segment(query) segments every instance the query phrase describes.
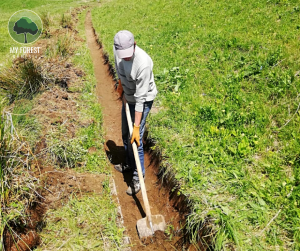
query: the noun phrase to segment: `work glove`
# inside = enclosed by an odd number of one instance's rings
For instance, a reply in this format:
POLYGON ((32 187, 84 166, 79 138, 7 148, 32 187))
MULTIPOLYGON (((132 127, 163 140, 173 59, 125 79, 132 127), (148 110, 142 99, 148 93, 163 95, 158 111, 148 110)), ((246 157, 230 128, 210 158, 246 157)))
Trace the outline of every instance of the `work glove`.
POLYGON ((134 123, 134 126, 131 139, 131 143, 132 145, 134 141, 136 141, 138 148, 140 145, 140 134, 139 132, 140 126, 136 126, 134 123))
POLYGON ((123 90, 122 83, 121 85, 121 81, 119 78, 118 83, 117 91, 119 94, 120 98, 122 98, 123 90))

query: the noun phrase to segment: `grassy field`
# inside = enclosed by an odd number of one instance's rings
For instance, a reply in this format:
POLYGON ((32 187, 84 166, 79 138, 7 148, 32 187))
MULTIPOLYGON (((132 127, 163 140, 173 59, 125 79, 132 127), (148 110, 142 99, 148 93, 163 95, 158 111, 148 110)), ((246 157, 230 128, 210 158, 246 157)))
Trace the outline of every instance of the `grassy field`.
POLYGON ((300 120, 300 60, 300 6, 297 0, 228 1, 156 0, 150 2, 142 0, 136 1, 132 0, 126 1, 117 0, 104 2, 101 8, 94 9, 92 13, 94 26, 113 62, 112 46, 114 34, 121 29, 128 29, 134 34, 138 45, 150 54, 154 62, 154 72, 159 92, 155 105, 161 108, 160 112, 149 119, 150 135, 156 142, 156 147, 162 154, 164 158, 162 165, 173 171, 181 185, 180 192, 186 194, 193 202, 193 210, 187 219, 187 228, 195 242, 204 241, 197 239, 197 232, 201 229, 212 236, 211 245, 217 250, 300 250, 300 158, 299 154, 300 140, 299 124, 300 120))

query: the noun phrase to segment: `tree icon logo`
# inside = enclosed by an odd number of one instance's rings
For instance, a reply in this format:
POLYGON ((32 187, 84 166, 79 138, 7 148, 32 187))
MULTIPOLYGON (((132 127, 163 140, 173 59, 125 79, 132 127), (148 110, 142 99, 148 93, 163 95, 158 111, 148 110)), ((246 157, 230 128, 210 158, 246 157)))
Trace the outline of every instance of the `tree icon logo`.
POLYGON ((13 14, 10 19, 8 23, 8 30, 10 35, 12 39, 19 43, 25 44, 29 44, 35 42, 39 37, 42 32, 42 22, 39 16, 34 12, 30 10, 22 10, 13 14))

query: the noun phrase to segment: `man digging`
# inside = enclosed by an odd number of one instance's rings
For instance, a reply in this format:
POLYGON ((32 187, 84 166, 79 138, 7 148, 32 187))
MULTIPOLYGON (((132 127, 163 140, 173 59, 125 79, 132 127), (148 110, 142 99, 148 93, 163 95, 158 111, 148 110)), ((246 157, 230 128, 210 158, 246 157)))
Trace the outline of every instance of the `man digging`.
POLYGON ((126 100, 128 104, 132 120, 132 123, 134 123, 132 135, 129 135, 129 130, 125 110, 124 101, 122 107, 122 137, 126 155, 126 162, 121 164, 115 165, 115 169, 120 172, 133 172, 133 178, 126 192, 129 195, 133 195, 139 192, 141 188, 139 181, 137 170, 132 147, 132 143, 135 141, 138 147, 138 152, 144 178, 145 177, 144 158, 143 144, 142 140, 147 116, 152 106, 153 101, 157 94, 157 91, 152 70, 153 70, 153 62, 149 55, 143 50, 137 46, 132 33, 126 30, 122 30, 117 33, 114 38, 114 48, 115 66, 119 80, 118 91, 121 97, 124 92, 123 101, 126 100))

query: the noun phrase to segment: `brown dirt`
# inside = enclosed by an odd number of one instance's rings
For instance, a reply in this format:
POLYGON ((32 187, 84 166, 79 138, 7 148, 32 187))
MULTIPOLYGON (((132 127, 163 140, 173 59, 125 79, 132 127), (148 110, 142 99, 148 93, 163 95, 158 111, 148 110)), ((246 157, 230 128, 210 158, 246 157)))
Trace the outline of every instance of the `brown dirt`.
POLYGON ((51 89, 41 94, 37 100, 36 100, 34 108, 28 113, 35 116, 36 116, 42 126, 42 130, 44 135, 46 135, 54 131, 60 125, 64 125, 67 131, 66 135, 69 138, 73 138, 75 135, 76 129, 82 127, 87 127, 93 123, 93 119, 85 119, 79 118, 79 114, 77 113, 78 99, 78 93, 71 93, 66 90, 56 86, 51 89))
POLYGON ((104 59, 102 48, 97 42, 98 40, 92 25, 91 15, 88 11, 86 18, 85 25, 87 41, 91 54, 94 66, 94 70, 97 81, 97 88, 96 88, 98 99, 102 107, 104 119, 104 127, 106 131, 106 140, 105 149, 112 164, 111 167, 113 171, 117 192, 124 219, 124 224, 126 228, 125 234, 131 238, 132 250, 155 250, 159 251, 164 250, 184 250, 182 234, 180 230, 183 221, 183 217, 173 206, 173 202, 170 201, 170 196, 169 191, 163 188, 159 183, 157 176, 157 170, 154 164, 150 162, 150 157, 146 152, 145 156, 146 177, 145 181, 152 215, 161 214, 165 217, 166 223, 174 226, 175 232, 175 236, 170 240, 163 232, 157 232, 154 237, 148 238, 144 240, 140 240, 136 229, 136 221, 146 216, 143 207, 142 193, 132 197, 127 195, 125 192, 131 179, 130 176, 122 174, 114 170, 113 165, 122 162, 124 155, 124 151, 121 136, 121 103, 114 88, 115 83, 112 78, 110 69, 106 59, 104 59))
POLYGON ((71 169, 67 170, 59 170, 55 169, 51 168, 45 168, 41 177, 44 181, 44 191, 41 195, 45 198, 43 202, 47 205, 47 209, 53 209, 58 208, 66 203, 69 199, 72 194, 80 195, 90 193, 102 194, 101 193, 103 189, 102 183, 105 179, 106 175, 99 175, 87 173, 77 173, 71 169))

